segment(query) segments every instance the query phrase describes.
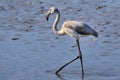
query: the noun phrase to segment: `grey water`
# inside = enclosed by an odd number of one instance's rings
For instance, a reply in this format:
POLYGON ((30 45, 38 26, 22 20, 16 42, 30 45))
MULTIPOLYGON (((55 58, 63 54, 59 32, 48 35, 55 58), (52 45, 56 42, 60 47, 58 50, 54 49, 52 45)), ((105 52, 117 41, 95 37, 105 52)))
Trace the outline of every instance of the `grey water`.
POLYGON ((85 80, 120 80, 120 57, 119 59, 120 53, 120 16, 120 1, 118 0, 62 0, 0 0, 0 80, 81 80, 81 68, 79 60, 74 62, 65 68, 60 72, 60 77, 55 75, 54 72, 64 64, 74 58, 78 55, 77 49, 75 41, 71 37, 67 36, 58 36, 53 33, 52 29, 52 25, 55 19, 55 15, 50 16, 50 21, 47 22, 45 19, 45 12, 52 6, 58 7, 61 13, 61 18, 58 26, 59 30, 64 21, 69 20, 77 20, 85 23, 89 25, 98 32, 99 36, 96 40, 93 36, 85 37, 80 37, 80 44, 83 56, 83 61, 85 73, 85 80))

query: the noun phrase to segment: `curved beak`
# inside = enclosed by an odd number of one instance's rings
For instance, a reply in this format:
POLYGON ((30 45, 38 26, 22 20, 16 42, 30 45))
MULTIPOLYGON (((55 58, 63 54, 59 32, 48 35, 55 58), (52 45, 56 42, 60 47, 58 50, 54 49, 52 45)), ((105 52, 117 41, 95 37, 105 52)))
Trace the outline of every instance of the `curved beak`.
POLYGON ((46 19, 48 22, 49 18, 49 17, 51 13, 48 11, 46 14, 46 19))

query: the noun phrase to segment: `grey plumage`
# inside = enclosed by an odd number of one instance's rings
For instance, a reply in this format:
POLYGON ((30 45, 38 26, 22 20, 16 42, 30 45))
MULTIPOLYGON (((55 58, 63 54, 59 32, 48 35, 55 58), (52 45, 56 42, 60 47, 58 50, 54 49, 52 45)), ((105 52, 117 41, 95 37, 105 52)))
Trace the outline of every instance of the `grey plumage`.
MULTIPOLYGON (((67 21, 63 23, 63 25, 62 29, 68 28, 75 31, 80 35, 92 35, 96 37, 98 37, 98 33, 93 29, 86 24, 81 22, 75 21, 67 21)), ((64 32, 66 32, 65 30, 64 32)))

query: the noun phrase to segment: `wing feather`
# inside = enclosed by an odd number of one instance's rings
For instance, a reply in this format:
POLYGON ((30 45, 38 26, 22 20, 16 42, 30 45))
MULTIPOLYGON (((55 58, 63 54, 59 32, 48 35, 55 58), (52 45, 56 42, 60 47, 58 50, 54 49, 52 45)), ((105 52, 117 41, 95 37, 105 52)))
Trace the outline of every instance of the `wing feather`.
POLYGON ((98 33, 93 29, 86 24, 82 23, 82 24, 75 27, 73 28, 75 29, 77 33, 84 35, 93 35, 97 37, 98 37, 98 33))
POLYGON ((64 23, 64 27, 69 28, 76 31, 78 34, 85 35, 92 35, 96 37, 98 37, 98 33, 93 29, 87 25, 87 24, 76 21, 68 21, 64 23))

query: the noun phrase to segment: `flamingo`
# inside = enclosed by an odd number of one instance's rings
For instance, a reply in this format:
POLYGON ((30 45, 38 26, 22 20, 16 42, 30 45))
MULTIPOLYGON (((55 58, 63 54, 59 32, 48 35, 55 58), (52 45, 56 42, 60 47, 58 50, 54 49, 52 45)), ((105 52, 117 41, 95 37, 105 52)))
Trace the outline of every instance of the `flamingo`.
POLYGON ((82 57, 82 53, 80 48, 79 39, 82 35, 92 35, 96 37, 98 37, 98 33, 93 29, 86 24, 78 21, 71 21, 73 20, 69 21, 65 21, 62 25, 61 29, 59 30, 58 31, 57 27, 60 17, 60 12, 58 8, 54 6, 53 6, 47 11, 46 16, 46 20, 48 21, 49 20, 49 16, 54 13, 56 14, 56 18, 53 24, 53 32, 57 35, 68 35, 74 38, 76 42, 78 49, 79 53, 78 56, 73 59, 58 69, 55 73, 56 74, 57 74, 65 67, 71 63, 78 59, 80 59, 81 66, 82 70, 82 80, 84 77, 84 70, 82 57))

